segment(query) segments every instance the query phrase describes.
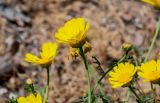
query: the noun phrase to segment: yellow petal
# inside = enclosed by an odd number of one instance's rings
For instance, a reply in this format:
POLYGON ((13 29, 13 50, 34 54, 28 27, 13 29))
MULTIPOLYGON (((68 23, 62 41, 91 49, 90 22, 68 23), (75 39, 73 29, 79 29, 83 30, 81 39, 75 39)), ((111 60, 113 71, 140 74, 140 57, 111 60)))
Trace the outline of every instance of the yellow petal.
POLYGON ((39 92, 36 97, 36 99, 37 103, 42 103, 42 97, 39 92))
POLYGON ((142 79, 143 77, 143 81, 148 81, 156 83, 159 83, 160 77, 160 72, 159 67, 160 61, 159 60, 155 61, 156 60, 151 60, 151 61, 144 63, 140 66, 140 71, 139 69, 138 74, 142 79))
POLYGON ((49 43, 44 43, 42 46, 42 52, 40 52, 41 57, 43 58, 52 59, 56 56, 57 52, 58 45, 56 43, 48 42, 49 43))
POLYGON ((35 94, 30 94, 30 95, 26 97, 26 98, 28 102, 29 103, 37 103, 36 100, 35 96, 33 95, 35 94))
POLYGON ((160 0, 142 0, 142 1, 147 3, 157 8, 160 8, 160 0))
POLYGON ((39 58, 36 56, 30 53, 27 53, 25 56, 25 61, 29 62, 38 63, 40 59, 41 58, 39 58))
POLYGON ((27 101, 25 97, 20 97, 17 99, 18 103, 27 103, 27 101))

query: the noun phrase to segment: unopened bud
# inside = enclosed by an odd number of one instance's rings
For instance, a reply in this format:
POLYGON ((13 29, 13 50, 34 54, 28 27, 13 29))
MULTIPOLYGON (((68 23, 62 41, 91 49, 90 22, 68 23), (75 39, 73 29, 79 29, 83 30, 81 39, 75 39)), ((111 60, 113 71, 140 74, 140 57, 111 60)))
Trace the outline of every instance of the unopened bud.
POLYGON ((79 56, 80 55, 80 51, 79 48, 70 48, 70 55, 75 58, 79 56))
POLYGON ((122 49, 127 52, 131 50, 132 49, 132 45, 128 43, 124 43, 122 46, 122 49))
POLYGON ((90 51, 91 51, 92 48, 90 43, 86 42, 83 46, 84 53, 86 53, 90 51))
POLYGON ((29 77, 26 81, 26 84, 30 85, 33 84, 33 80, 30 78, 29 77))

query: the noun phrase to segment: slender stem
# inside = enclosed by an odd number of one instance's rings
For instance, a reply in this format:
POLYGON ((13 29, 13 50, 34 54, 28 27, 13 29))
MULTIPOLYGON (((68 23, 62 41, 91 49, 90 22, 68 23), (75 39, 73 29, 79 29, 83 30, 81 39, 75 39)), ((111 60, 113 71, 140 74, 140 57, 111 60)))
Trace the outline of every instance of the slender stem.
POLYGON ((89 88, 88 95, 88 103, 91 103, 91 83, 89 69, 88 62, 86 58, 83 50, 81 46, 79 49, 80 49, 80 53, 85 65, 87 76, 88 84, 89 88))
POLYGON ((31 90, 34 95, 36 94, 36 92, 34 88, 34 86, 35 85, 31 84, 31 90))
POLYGON ((143 90, 138 81, 136 82, 137 84, 138 89, 139 87, 138 91, 139 89, 139 93, 141 93, 144 97, 145 95, 145 94, 143 90))
POLYGON ((151 83, 150 82, 152 91, 154 94, 154 103, 156 103, 156 96, 157 96, 156 92, 156 88, 153 87, 153 83, 151 83))
POLYGON ((148 59, 152 51, 157 38, 160 30, 160 18, 159 16, 158 23, 157 24, 155 33, 152 41, 147 54, 144 60, 145 63, 148 59))
MULTIPOLYGON (((96 73, 96 70, 95 69, 93 70, 94 74, 94 78, 97 84, 98 78, 98 77, 96 73)), ((96 85, 99 87, 97 87, 102 95, 103 93, 104 95, 104 91, 101 86, 101 85, 96 85)), ((92 90, 91 93, 96 92, 92 90)), ((93 89, 94 89, 94 88, 93 87, 93 89)))
POLYGON ((130 88, 127 93, 127 95, 125 103, 128 103, 129 101, 129 100, 131 93, 130 88))
POLYGON ((130 85, 129 88, 131 92, 132 90, 132 92, 136 97, 138 99, 139 103, 143 103, 143 102, 135 91, 130 85))
POLYGON ((106 71, 100 78, 96 83, 96 85, 94 89, 93 87, 94 90, 93 91, 97 89, 98 86, 102 80, 110 70, 110 69, 106 71))
POLYGON ((47 72, 47 79, 46 90, 43 103, 46 103, 48 100, 48 95, 49 87, 50 75, 49 70, 49 66, 46 68, 47 72))

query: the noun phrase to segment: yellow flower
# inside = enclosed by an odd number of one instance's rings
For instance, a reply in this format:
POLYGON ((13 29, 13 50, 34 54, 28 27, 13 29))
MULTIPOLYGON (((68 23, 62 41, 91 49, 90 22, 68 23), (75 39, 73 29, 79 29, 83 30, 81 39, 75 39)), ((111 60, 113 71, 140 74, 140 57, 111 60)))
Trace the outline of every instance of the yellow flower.
POLYGON ((110 84, 111 83, 113 88, 122 87, 124 87, 129 86, 129 85, 133 78, 137 70, 134 65, 133 65, 129 63, 121 63, 119 64, 117 65, 119 66, 115 66, 112 71, 109 72, 109 77, 110 75, 109 80, 110 84))
POLYGON ((147 3, 157 8, 160 8, 160 0, 142 0, 142 1, 147 3))
POLYGON ((160 79, 160 60, 154 61, 156 60, 152 60, 152 61, 147 62, 143 64, 139 67, 138 74, 138 75, 144 79, 143 81, 146 82, 151 81, 149 82, 155 83, 159 83, 160 79))
POLYGON ((83 18, 74 18, 65 23, 65 25, 59 29, 57 33, 55 35, 56 40, 61 43, 63 44, 67 44, 75 48, 77 48, 83 46, 83 45, 85 42, 86 37, 86 33, 88 30, 90 26, 90 23, 85 21, 85 19, 83 18))
POLYGON ((49 43, 44 43, 42 46, 40 54, 41 57, 40 58, 34 55, 34 54, 28 53, 25 55, 25 59, 28 63, 29 62, 37 64, 44 66, 45 65, 49 65, 53 62, 52 61, 55 57, 57 53, 57 51, 58 45, 56 43, 48 42, 49 43))
POLYGON ((42 103, 43 101, 42 102, 42 97, 39 93, 35 96, 34 94, 30 94, 29 96, 25 97, 20 97, 17 99, 18 103, 42 103))

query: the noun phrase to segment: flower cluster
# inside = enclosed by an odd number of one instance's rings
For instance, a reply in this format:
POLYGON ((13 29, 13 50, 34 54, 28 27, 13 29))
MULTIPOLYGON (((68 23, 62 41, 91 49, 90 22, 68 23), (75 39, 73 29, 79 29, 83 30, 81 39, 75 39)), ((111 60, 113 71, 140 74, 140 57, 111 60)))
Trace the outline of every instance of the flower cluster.
MULTIPOLYGON (((12 103, 43 103, 41 102, 45 103, 46 102, 48 98, 49 84, 49 68, 51 65, 54 58, 56 57, 57 53, 58 45, 57 43, 47 42, 43 44, 41 48, 41 51, 39 52, 40 56, 36 56, 36 55, 30 53, 26 53, 24 60, 31 63, 39 65, 47 69, 47 73, 48 79, 47 77, 46 93, 45 93, 43 98, 37 90, 34 89, 36 88, 33 84, 33 83, 32 79, 27 79, 26 83, 27 87, 27 89, 30 93, 29 96, 25 97, 20 97, 14 102, 12 103)), ((70 20, 55 33, 55 37, 56 41, 63 44, 67 44, 71 46, 71 56, 79 57, 81 54, 80 48, 82 48, 83 52, 86 53, 90 51, 91 50, 91 46, 86 40, 86 34, 90 26, 90 23, 88 22, 83 18, 74 18, 70 20)))
MULTIPOLYGON (((139 94, 143 94, 139 88, 136 88, 135 83, 141 79, 142 78, 144 82, 149 82, 152 84, 151 85, 155 84, 160 84, 160 60, 154 61, 156 60, 153 60, 146 62, 147 55, 144 61, 142 57, 140 61, 138 57, 131 56, 130 54, 129 54, 132 49, 135 53, 139 52, 135 46, 130 44, 124 43, 122 46, 123 51, 125 51, 125 52, 121 59, 111 65, 111 68, 105 72, 102 68, 100 63, 96 57, 95 58, 97 66, 102 72, 100 75, 100 79, 96 80, 95 79, 96 85, 95 87, 93 83, 92 82, 92 75, 89 62, 87 61, 86 54, 88 52, 92 50, 91 46, 87 41, 87 32, 90 26, 90 23, 83 18, 73 18, 66 22, 55 34, 55 38, 56 42, 47 42, 43 44, 42 45, 40 53, 39 51, 39 56, 30 53, 26 53, 24 60, 31 63, 39 65, 43 68, 46 68, 47 72, 47 82, 45 88, 45 93, 42 94, 42 91, 36 89, 36 85, 35 87, 33 80, 31 78, 27 79, 26 84, 26 89, 29 93, 29 95, 25 97, 20 97, 12 102, 10 103, 48 103, 49 82, 50 80, 50 67, 53 61, 58 53, 58 43, 70 45, 70 54, 72 57, 76 57, 80 56, 82 58, 85 65, 89 89, 86 97, 89 103, 98 103, 93 100, 96 100, 99 96, 103 101, 104 99, 104 93, 100 93, 96 94, 97 92, 96 90, 99 86, 102 79, 108 74, 109 76, 108 80, 109 82, 112 86, 112 88, 124 87, 128 87, 137 98, 137 102, 140 103, 145 103, 141 97, 144 97, 142 96, 138 96, 137 92, 139 92, 139 94)), ((160 0, 142 0, 145 2, 155 7, 159 7, 160 9, 160 0)), ((155 102, 156 100, 156 94, 154 100, 155 102)), ((104 103, 108 103, 108 101, 104 101, 104 103)), ((160 19, 159 21, 159 28, 160 26, 160 19)), ((159 29, 158 30, 157 34, 158 36, 159 29)), ((152 85, 152 90, 154 90, 153 87, 152 85)), ((153 45, 154 43, 154 38, 153 40, 153 45)), ((86 103, 86 101, 81 102, 86 103)), ((128 103, 128 101, 125 102, 128 103)), ((153 46, 152 44, 151 47, 153 46)))
MULTIPOLYGON (((71 47, 76 49, 74 49, 71 50, 71 55, 76 56, 76 58, 79 54, 79 49, 76 48, 83 47, 84 48, 84 52, 86 53, 91 50, 91 47, 89 43, 87 42, 86 41, 86 32, 88 31, 90 24, 89 22, 86 22, 84 18, 74 18, 70 20, 64 25, 64 26, 59 29, 55 35, 56 41, 63 44, 67 44, 71 46, 71 47)), ((57 51, 58 45, 56 43, 48 42, 49 43, 44 43, 42 46, 40 54, 41 57, 40 58, 34 55, 35 54, 27 53, 25 56, 25 60, 32 63, 42 65, 42 66, 46 65, 50 65, 55 57, 57 53, 57 51)))
POLYGON ((139 76, 144 79, 142 80, 145 82, 150 82, 156 84, 160 84, 160 60, 154 61, 156 60, 151 60, 151 61, 144 63, 140 64, 142 65, 140 66, 135 67, 133 64, 127 63, 121 63, 117 65, 119 66, 115 66, 112 71, 109 72, 110 78, 109 77, 109 82, 111 83, 113 88, 122 87, 124 87, 129 86, 134 77, 137 71, 138 76, 139 76))

